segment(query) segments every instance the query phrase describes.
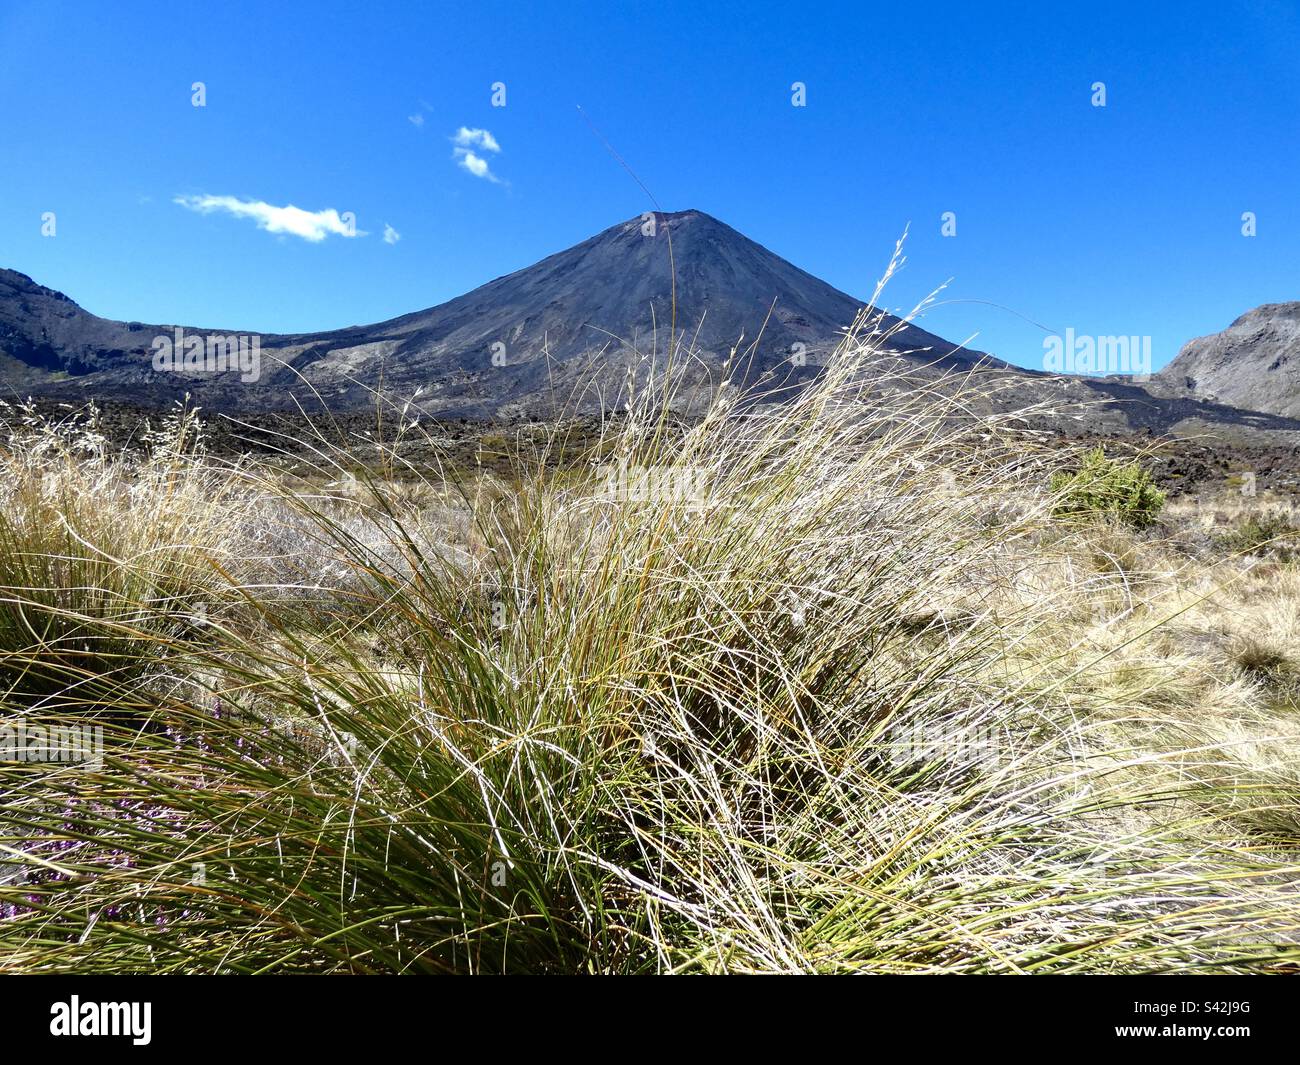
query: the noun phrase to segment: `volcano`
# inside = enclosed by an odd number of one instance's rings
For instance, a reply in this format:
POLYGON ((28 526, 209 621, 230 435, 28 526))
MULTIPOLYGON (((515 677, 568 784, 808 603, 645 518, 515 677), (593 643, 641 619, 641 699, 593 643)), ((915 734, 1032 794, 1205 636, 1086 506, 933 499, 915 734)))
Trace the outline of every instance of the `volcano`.
MULTIPOLYGON (((702 211, 638 215, 581 243, 437 306, 376 324, 308 334, 257 336, 260 364, 256 375, 200 362, 175 370, 157 359, 158 344, 190 338, 248 338, 249 330, 111 321, 89 314, 66 296, 11 270, 0 270, 0 386, 13 393, 166 405, 188 393, 209 410, 250 411, 297 406, 347 411, 374 406, 376 390, 396 399, 418 394, 421 408, 441 416, 543 415, 621 406, 631 379, 642 380, 672 362, 682 372, 682 402, 702 401, 723 379, 747 387, 761 381, 796 386, 811 378, 865 303, 821 281, 702 211)), ((885 314, 884 325, 895 328, 889 347, 908 361, 941 369, 965 368, 987 358, 885 314)))

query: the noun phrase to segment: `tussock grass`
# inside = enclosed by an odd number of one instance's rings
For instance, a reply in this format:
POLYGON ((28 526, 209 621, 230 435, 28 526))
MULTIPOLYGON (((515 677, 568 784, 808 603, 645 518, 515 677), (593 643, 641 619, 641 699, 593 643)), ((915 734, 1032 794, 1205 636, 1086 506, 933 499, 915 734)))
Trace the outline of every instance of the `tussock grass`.
MULTIPOLYGON (((972 411, 978 378, 934 390, 874 369, 883 338, 864 318, 811 389, 766 407, 724 386, 701 421, 681 427, 670 418, 673 365, 606 428, 588 470, 550 471, 545 443, 507 479, 474 482, 401 468, 399 446, 358 474, 323 433, 312 445, 322 486, 350 472, 362 485, 297 493, 257 468, 229 469, 214 486, 210 466, 180 459, 166 486, 186 521, 158 524, 160 485, 147 472, 104 469, 144 497, 108 496, 102 525, 80 528, 82 576, 66 577, 56 545, 12 516, 0 563, 31 568, 22 609, 67 625, 90 617, 135 641, 124 653, 152 671, 126 716, 111 713, 102 760, 93 766, 5 766, 0 847, 0 968, 13 971, 624 972, 1107 972, 1265 969, 1297 956, 1295 777, 1255 727, 1250 751, 1214 728, 1194 735, 1180 712, 1214 688, 1200 676, 1170 701, 1143 650, 1189 612, 1157 601, 1171 583, 1156 546, 1107 529, 1059 529, 1033 436, 972 411), (170 625, 172 602, 203 594, 229 605, 197 629, 170 625), (146 523, 152 538, 100 565, 115 522, 146 523), (232 539, 229 516, 251 498, 261 527, 232 539), (67 587, 98 589, 106 596, 67 600, 67 587)), ((26 626, 28 645, 51 639, 43 619, 26 626)), ((122 710, 116 689, 98 695, 107 711, 122 710)), ((72 462, 60 474, 72 486, 86 474, 72 462)), ((66 491, 56 514, 79 514, 66 491)))
POLYGON ((58 704, 64 710, 96 701, 105 688, 137 674, 153 659, 154 641, 173 636, 201 621, 220 590, 228 584, 221 569, 239 566, 235 552, 247 506, 235 477, 204 466, 194 412, 178 411, 140 441, 140 448, 125 457, 114 454, 99 430, 94 408, 52 422, 38 418, 28 407, 0 451, 0 707, 58 704))

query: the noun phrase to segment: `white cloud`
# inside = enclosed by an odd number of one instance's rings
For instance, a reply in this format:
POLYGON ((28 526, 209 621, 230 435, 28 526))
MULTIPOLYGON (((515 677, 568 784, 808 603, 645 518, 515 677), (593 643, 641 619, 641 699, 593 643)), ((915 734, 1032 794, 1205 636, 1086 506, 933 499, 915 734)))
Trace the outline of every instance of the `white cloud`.
POLYGON ((271 233, 293 235, 314 243, 322 242, 329 235, 348 237, 365 236, 363 232, 356 229, 354 217, 348 212, 341 214, 333 208, 315 212, 306 211, 291 205, 279 207, 259 201, 244 201, 231 196, 175 196, 174 202, 188 209, 204 214, 224 212, 238 218, 252 218, 261 229, 271 233))
POLYGON ((425 120, 422 114, 417 113, 408 116, 408 120, 417 127, 423 127, 425 120))
POLYGON ((496 183, 500 183, 500 179, 492 173, 488 162, 470 150, 458 147, 453 153, 458 165, 474 176, 496 183))
POLYGON ((401 234, 390 225, 385 222, 382 239, 385 243, 391 245, 396 244, 401 238, 401 234))
POLYGON ((462 127, 461 126, 451 139, 459 149, 467 149, 477 147, 495 153, 499 153, 501 149, 491 132, 484 129, 462 127))
POLYGON ((500 153, 501 147, 489 130, 461 126, 451 138, 453 145, 453 158, 461 168, 476 177, 495 183, 502 183, 500 179, 493 173, 487 159, 473 149, 479 149, 485 152, 500 153))

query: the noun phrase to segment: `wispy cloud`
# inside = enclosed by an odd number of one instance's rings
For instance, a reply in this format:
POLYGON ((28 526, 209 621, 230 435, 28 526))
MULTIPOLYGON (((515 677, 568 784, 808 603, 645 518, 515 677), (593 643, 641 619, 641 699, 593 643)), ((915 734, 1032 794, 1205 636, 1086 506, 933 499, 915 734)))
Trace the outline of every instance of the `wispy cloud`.
MULTIPOLYGON (((423 128, 425 124, 425 115, 418 111, 407 116, 409 121, 417 128, 423 128)), ((419 99, 419 103, 423 112, 433 112, 433 106, 423 99, 419 99)))
POLYGON ((279 207, 261 201, 241 200, 232 196, 194 195, 174 197, 174 202, 190 210, 203 214, 219 212, 254 220, 259 228, 271 233, 295 236, 314 243, 322 242, 327 236, 334 235, 348 238, 366 235, 355 227, 355 220, 350 213, 341 214, 333 208, 312 212, 290 205, 279 207))
POLYGON ((461 126, 451 138, 453 145, 453 158, 461 168, 476 177, 495 183, 502 183, 500 178, 493 173, 487 159, 473 149, 479 149, 485 152, 500 153, 501 147, 489 130, 461 126))
POLYGON ((396 244, 401 238, 401 234, 389 224, 385 223, 382 238, 385 243, 391 245, 396 244))
POLYGON ((471 148, 478 147, 494 153, 499 153, 501 149, 491 132, 485 129, 469 128, 461 126, 451 139, 456 146, 462 148, 471 148))
POLYGON ((472 175, 498 184, 500 180, 491 170, 489 163, 484 159, 467 149, 456 149, 454 155, 459 165, 472 175))

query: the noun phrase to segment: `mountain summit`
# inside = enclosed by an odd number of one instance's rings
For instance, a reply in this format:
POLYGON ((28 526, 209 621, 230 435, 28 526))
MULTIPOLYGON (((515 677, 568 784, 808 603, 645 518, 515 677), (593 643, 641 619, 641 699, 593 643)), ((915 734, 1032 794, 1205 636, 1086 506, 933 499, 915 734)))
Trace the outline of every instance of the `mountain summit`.
MULTIPOLYGON (((257 336, 260 373, 205 367, 164 371, 155 368, 155 340, 248 337, 248 331, 114 322, 89 314, 66 297, 12 271, 0 270, 0 384, 15 391, 165 404, 189 391, 209 409, 250 410, 324 402, 339 410, 373 406, 375 387, 399 397, 422 389, 420 405, 434 413, 480 416, 617 406, 630 374, 664 365, 675 297, 677 334, 698 357, 687 375, 685 395, 700 395, 728 375, 743 383, 767 373, 768 379, 788 383, 808 379, 864 303, 822 282, 702 211, 646 214, 620 223, 581 243, 435 307, 376 324, 311 334, 257 336), (741 353, 734 364, 723 367, 734 347, 741 353)), ((893 344, 915 361, 967 367, 982 358, 912 325, 901 325, 893 344)))
POLYGON ((1163 385, 1184 395, 1300 419, 1300 301, 1261 305, 1246 313, 1221 332, 1189 341, 1159 376, 1163 385))

